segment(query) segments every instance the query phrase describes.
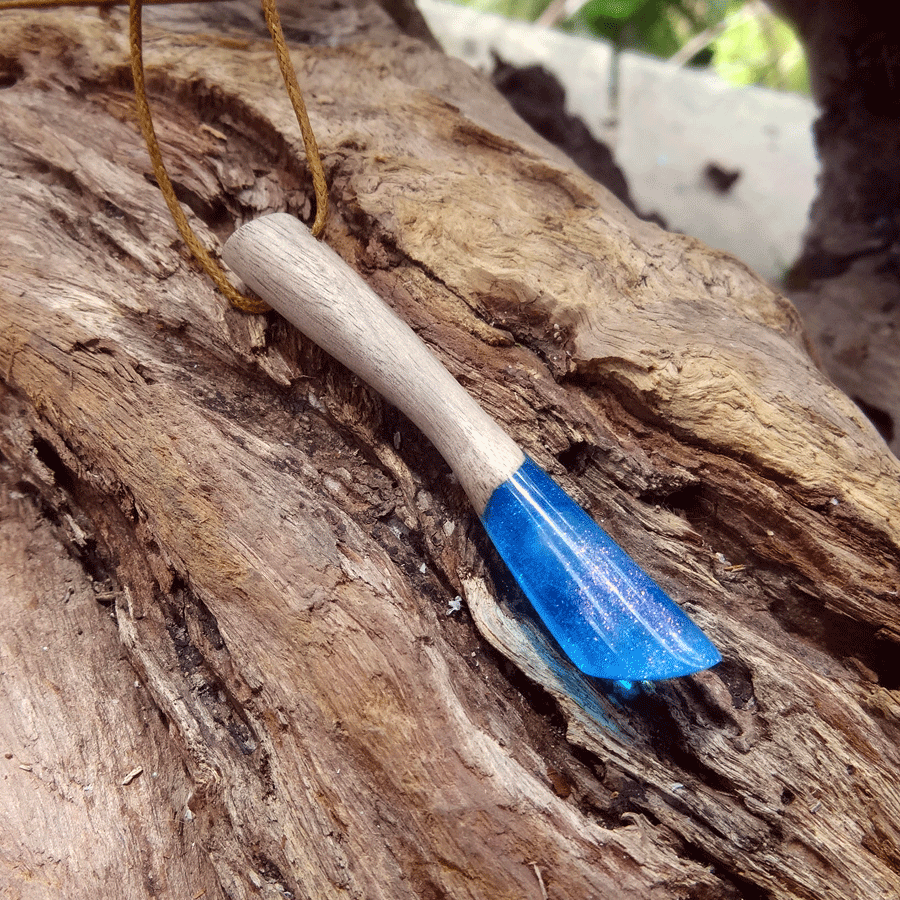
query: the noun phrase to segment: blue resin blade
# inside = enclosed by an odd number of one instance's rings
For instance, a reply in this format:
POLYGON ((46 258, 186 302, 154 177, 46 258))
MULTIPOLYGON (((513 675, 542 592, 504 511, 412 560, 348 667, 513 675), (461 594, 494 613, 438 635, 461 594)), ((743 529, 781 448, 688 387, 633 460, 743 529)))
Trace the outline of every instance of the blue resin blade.
POLYGON ((658 680, 687 675, 719 663, 722 657, 703 632, 633 560, 539 467, 527 458, 523 465, 492 494, 481 518, 487 532, 510 571, 558 643, 578 668, 589 675, 612 680, 658 680))

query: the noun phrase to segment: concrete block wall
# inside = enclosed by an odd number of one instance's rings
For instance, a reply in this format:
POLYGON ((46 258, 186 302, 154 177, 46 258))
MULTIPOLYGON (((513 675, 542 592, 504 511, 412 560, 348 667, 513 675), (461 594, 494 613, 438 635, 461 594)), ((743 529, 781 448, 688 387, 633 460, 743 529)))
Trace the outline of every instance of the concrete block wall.
POLYGON ((695 236, 709 245, 733 253, 770 280, 777 281, 798 254, 810 204, 814 196, 817 165, 810 129, 817 110, 807 98, 756 87, 735 88, 711 73, 673 67, 666 62, 631 52, 617 58, 617 103, 611 103, 612 49, 605 43, 556 32, 438 0, 416 0, 419 7, 445 51, 489 73, 493 68, 492 49, 514 65, 540 64, 555 74, 566 89, 568 111, 582 118, 595 136, 609 145, 628 180, 633 197, 642 210, 662 214, 671 229, 695 236), (709 162, 741 174, 730 190, 718 192, 703 174, 709 162))

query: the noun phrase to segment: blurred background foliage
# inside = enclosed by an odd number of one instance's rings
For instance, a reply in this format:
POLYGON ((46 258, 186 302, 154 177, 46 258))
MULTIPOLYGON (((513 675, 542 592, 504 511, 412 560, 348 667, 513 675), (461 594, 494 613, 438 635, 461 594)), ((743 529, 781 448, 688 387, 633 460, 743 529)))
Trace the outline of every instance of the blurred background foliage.
POLYGON ((738 85, 752 84, 809 94, 809 82, 802 48, 790 26, 777 16, 760 0, 586 0, 456 0, 472 8, 562 29, 568 32, 608 40, 618 50, 632 50, 672 60, 676 64, 710 68, 730 83, 738 85))

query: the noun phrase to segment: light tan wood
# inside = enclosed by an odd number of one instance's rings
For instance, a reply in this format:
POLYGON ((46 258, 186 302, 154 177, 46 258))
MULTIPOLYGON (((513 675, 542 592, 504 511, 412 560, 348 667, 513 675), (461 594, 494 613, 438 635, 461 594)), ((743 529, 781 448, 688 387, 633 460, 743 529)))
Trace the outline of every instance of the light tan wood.
POLYGON ((408 416, 432 442, 451 467, 480 516, 495 489, 511 477, 524 461, 523 451, 451 376, 413 331, 382 301, 353 269, 325 243, 314 238, 307 227, 294 217, 281 213, 262 217, 242 227, 227 241, 222 258, 261 297, 303 333, 363 379, 408 416))

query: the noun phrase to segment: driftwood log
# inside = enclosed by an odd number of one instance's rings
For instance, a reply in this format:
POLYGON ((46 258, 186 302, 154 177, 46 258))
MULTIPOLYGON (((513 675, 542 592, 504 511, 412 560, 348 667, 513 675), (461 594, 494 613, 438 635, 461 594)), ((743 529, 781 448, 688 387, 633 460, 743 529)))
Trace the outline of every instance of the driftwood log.
MULTIPOLYGON (((437 453, 392 408, 273 315, 247 317, 229 308, 183 251, 155 185, 133 114, 122 11, 6 13, 0 19, 0 441, 3 468, 0 845, 2 893, 12 897, 575 898, 885 900, 900 895, 900 571, 900 467, 877 433, 812 362, 795 310, 737 260, 638 220, 520 122, 484 79, 401 30, 379 6, 306 3, 285 22, 332 188, 326 239, 406 318, 460 380, 694 616, 723 650, 724 662, 707 673, 630 692, 580 676, 558 654, 501 576, 465 498, 437 453)), ((148 11, 144 45, 158 128, 173 178, 198 230, 215 247, 243 220, 277 209, 309 217, 311 194, 299 138, 257 10, 249 2, 148 11)))

